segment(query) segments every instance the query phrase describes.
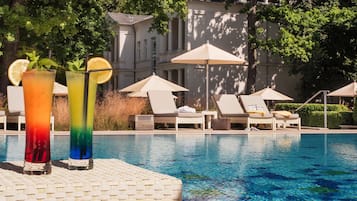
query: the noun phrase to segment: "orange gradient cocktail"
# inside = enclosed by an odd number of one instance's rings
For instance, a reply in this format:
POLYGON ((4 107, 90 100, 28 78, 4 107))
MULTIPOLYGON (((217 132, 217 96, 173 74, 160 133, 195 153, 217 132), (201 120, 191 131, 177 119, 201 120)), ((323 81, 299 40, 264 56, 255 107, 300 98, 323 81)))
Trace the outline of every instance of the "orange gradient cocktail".
POLYGON ((55 78, 55 71, 39 70, 31 70, 23 73, 22 81, 23 85, 25 108, 26 131, 25 159, 23 172, 26 174, 49 174, 51 171, 51 162, 50 139, 50 120, 52 108, 53 87, 55 78))
POLYGON ((93 75, 83 71, 66 71, 66 77, 68 90, 68 94, 70 113, 71 120, 70 121, 70 154, 68 164, 68 169, 93 169, 93 164, 92 141, 94 110, 95 105, 97 84, 96 80, 93 75), (89 79, 87 82, 88 86, 84 86, 86 85, 85 79, 89 79), (84 90, 87 88, 87 91, 84 90))

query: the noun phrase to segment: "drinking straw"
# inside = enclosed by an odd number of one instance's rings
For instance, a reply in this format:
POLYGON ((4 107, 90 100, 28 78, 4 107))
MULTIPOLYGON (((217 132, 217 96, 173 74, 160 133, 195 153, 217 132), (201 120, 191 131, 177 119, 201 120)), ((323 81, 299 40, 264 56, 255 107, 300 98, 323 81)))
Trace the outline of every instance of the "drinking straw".
MULTIPOLYGON (((112 70, 111 68, 101 69, 89 70, 89 71, 87 70, 88 66, 88 57, 87 55, 85 63, 84 82, 84 87, 83 106, 83 125, 84 135, 82 135, 83 141, 86 142, 87 124, 87 118, 88 100, 89 80, 89 79, 91 71, 92 72, 96 72, 103 71, 112 70)), ((83 155, 85 155, 86 151, 86 143, 81 143, 80 155, 80 159, 82 159, 83 155)))
POLYGON ((88 98, 89 80, 89 72, 87 72, 88 62, 88 55, 87 55, 85 63, 84 80, 84 85, 83 104, 83 123, 82 121, 83 129, 84 133, 80 136, 83 138, 82 141, 84 143, 79 143, 81 144, 80 153, 80 158, 81 160, 84 154, 85 156, 86 150, 86 145, 87 127, 87 116, 88 98))

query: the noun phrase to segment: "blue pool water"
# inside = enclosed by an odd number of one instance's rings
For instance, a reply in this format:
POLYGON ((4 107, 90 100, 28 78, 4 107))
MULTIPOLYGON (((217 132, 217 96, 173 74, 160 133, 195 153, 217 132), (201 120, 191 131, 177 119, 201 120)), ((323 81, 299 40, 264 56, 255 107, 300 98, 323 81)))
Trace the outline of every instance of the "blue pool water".
MULTIPOLYGON (((268 200, 357 200, 357 134, 317 134, 311 135, 305 134, 301 135, 160 135, 94 136, 94 158, 117 158, 132 164, 180 178, 183 182, 183 200, 255 200, 259 201, 268 200)), ((23 160, 24 136, 0 136, 0 161, 23 160)), ((67 159, 69 143, 68 136, 54 136, 52 140, 52 160, 67 159)))

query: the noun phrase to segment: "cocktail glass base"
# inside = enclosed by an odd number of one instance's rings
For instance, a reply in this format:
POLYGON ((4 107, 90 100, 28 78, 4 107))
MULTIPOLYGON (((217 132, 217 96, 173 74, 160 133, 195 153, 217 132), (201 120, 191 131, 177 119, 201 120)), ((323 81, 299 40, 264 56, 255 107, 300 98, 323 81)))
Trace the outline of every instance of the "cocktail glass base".
POLYGON ((93 169, 93 159, 75 159, 69 158, 68 163, 68 169, 71 170, 88 170, 93 169))
POLYGON ((41 163, 34 163, 25 161, 24 163, 23 172, 24 174, 31 175, 43 175, 50 174, 51 172, 51 162, 41 163))

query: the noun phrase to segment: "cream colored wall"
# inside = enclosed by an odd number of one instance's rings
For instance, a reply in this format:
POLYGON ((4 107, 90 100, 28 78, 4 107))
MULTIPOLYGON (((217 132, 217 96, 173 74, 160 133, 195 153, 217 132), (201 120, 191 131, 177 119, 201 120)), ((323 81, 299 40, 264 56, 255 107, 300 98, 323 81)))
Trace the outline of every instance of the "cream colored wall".
MULTIPOLYGON (((188 1, 189 10, 187 18, 185 22, 185 39, 184 52, 181 48, 173 51, 167 43, 166 36, 159 35, 155 32, 148 32, 152 20, 148 20, 135 24, 136 36, 136 43, 141 40, 141 50, 143 55, 144 40, 148 40, 148 59, 144 59, 138 60, 136 64, 137 80, 143 79, 152 73, 151 60, 151 38, 156 36, 157 46, 157 74, 163 76, 165 71, 169 71, 173 69, 185 69, 184 81, 185 87, 191 90, 185 93, 185 103, 189 105, 199 107, 204 105, 205 95, 205 71, 198 68, 203 66, 179 64, 174 64, 170 63, 170 59, 185 52, 187 50, 194 49, 207 41, 216 46, 241 58, 247 59, 247 15, 238 13, 242 5, 233 6, 229 11, 226 11, 223 3, 210 3, 199 1, 188 1)), ((259 63, 257 69, 256 90, 270 86, 292 97, 297 98, 297 89, 299 81, 299 77, 289 75, 289 68, 280 63, 279 58, 268 55, 259 50, 258 55, 259 63)), ((210 94, 231 93, 240 94, 244 93, 247 76, 247 66, 225 65, 216 65, 210 67, 209 90, 210 94)), ((130 37, 133 32, 132 27, 123 28, 121 25, 120 32, 120 50, 121 66, 133 70, 134 52, 132 48, 134 43, 130 37), (126 42, 129 46, 123 46, 126 42)), ((133 77, 129 78, 132 74, 128 71, 121 80, 119 88, 122 88, 134 82, 133 77)), ((265 33, 271 35, 277 33, 277 28, 269 24, 260 25, 270 30, 265 33)), ((171 38, 170 33, 168 33, 169 41, 171 38)))
POLYGON ((152 65, 151 62, 152 62, 151 58, 152 52, 151 48, 152 38, 154 37, 156 38, 157 48, 156 53, 158 50, 158 46, 159 36, 156 31, 150 32, 149 31, 150 25, 151 27, 152 20, 145 20, 147 21, 140 22, 135 25, 136 31, 136 45, 139 40, 141 44, 141 58, 137 61, 136 65, 137 73, 137 80, 141 80, 141 79, 145 78, 153 73, 152 65), (145 39, 147 42, 147 57, 145 60, 144 54, 145 50, 144 49, 144 43, 145 39))
MULTIPOLYGON (((187 22, 187 49, 189 50, 197 47, 209 40, 210 43, 235 55, 247 61, 247 16, 244 14, 239 14, 240 5, 235 6, 228 11, 225 10, 224 4, 216 3, 208 3, 197 1, 189 1, 189 12, 187 22)), ((299 76, 293 76, 289 75, 289 67, 282 65, 279 58, 267 54, 263 51, 258 51, 258 60, 260 61, 257 67, 256 88, 258 90, 269 86, 289 95, 295 98, 298 96, 299 76)), ((247 72, 247 66, 223 65, 210 66, 209 89, 210 95, 224 93, 230 93, 243 94, 246 86, 247 72)), ((185 65, 177 64, 176 66, 180 67, 184 66, 187 70, 185 84, 190 90, 187 94, 186 104, 199 106, 204 104, 205 96, 205 71, 198 69, 196 65, 185 65)), ((271 24, 262 24, 260 25, 268 30, 265 34, 271 36, 277 33, 278 27, 271 24)), ((181 54, 180 51, 177 55, 181 54)))
MULTIPOLYGON (((196 1, 189 1, 189 11, 187 19, 186 36, 186 44, 187 50, 193 49, 209 41, 209 43, 218 47, 243 59, 247 60, 247 54, 246 43, 247 33, 246 14, 239 14, 239 6, 232 7, 230 11, 226 11, 223 3, 208 3, 196 1)), ((224 93, 242 93, 245 87, 246 77, 246 67, 234 65, 211 65, 209 72, 209 91, 210 95, 224 93)), ((178 64, 175 66, 184 67, 187 71, 185 79, 186 87, 191 90, 186 93, 186 104, 203 108, 205 100, 205 73, 204 66, 178 64)), ((176 55, 181 54, 179 51, 176 55)))

